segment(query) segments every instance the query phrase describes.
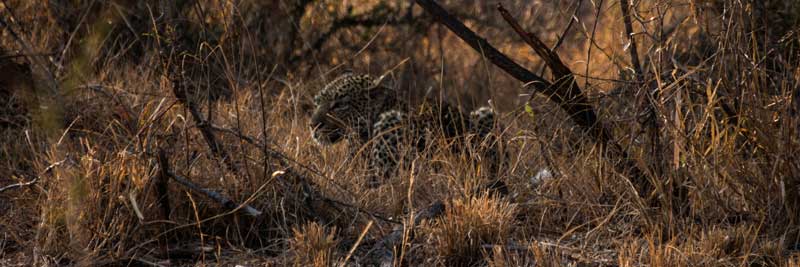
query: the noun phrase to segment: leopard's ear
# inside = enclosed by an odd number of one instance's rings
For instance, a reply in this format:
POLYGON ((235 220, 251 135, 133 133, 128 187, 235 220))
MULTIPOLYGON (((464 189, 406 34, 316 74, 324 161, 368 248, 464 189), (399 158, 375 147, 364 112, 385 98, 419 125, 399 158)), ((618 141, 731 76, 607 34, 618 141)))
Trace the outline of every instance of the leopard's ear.
POLYGON ((380 88, 381 87, 386 88, 392 90, 396 90, 396 86, 395 88, 396 83, 395 78, 392 74, 393 73, 388 73, 378 77, 374 80, 374 84, 378 87, 380 88))
POLYGON ((378 85, 370 90, 369 91, 369 95, 371 99, 385 99, 392 98, 396 97, 396 91, 390 87, 385 86, 380 84, 378 84, 378 85))
POLYGON ((375 107, 381 110, 389 110, 387 109, 398 108, 396 107, 403 102, 399 100, 398 91, 383 86, 379 86, 369 91, 368 101, 371 101, 375 107))

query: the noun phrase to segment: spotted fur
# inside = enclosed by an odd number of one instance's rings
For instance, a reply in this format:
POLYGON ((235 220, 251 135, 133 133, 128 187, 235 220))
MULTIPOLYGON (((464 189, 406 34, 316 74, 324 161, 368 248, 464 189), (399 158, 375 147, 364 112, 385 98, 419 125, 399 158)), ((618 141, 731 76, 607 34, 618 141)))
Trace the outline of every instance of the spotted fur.
POLYGON ((317 142, 324 145, 332 144, 344 139, 349 139, 352 145, 369 145, 368 166, 373 176, 373 184, 377 184, 381 178, 386 178, 394 175, 400 162, 405 162, 409 155, 422 150, 427 146, 432 132, 438 131, 446 138, 471 137, 470 141, 455 142, 461 149, 465 149, 469 145, 473 145, 470 151, 480 146, 485 159, 497 161, 496 146, 491 134, 494 127, 495 117, 491 108, 483 107, 465 115, 460 109, 446 102, 438 103, 434 105, 424 105, 412 111, 400 100, 393 89, 380 85, 374 77, 367 75, 345 74, 326 85, 314 98, 316 107, 311 119, 312 135, 317 142))

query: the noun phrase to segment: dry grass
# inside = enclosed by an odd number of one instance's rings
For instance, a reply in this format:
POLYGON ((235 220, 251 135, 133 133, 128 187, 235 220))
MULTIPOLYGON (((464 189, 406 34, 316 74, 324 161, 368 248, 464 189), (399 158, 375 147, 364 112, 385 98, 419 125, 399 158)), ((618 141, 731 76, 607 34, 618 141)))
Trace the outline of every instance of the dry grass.
MULTIPOLYGON (((294 0, 264 2, 190 1, 176 21, 155 1, 99 3, 92 1, 2 1, 0 16, 8 26, 0 29, 0 187, 39 178, 35 184, 0 192, 0 266, 97 266, 160 265, 331 266, 373 262, 376 244, 395 230, 403 231, 393 262, 429 266, 562 266, 568 264, 598 266, 800 266, 800 67, 799 5, 790 1, 637 1, 634 29, 646 71, 645 84, 632 83, 618 1, 585 1, 575 13, 576 1, 504 1, 524 26, 552 46, 574 13, 577 20, 557 51, 574 72, 606 125, 656 185, 658 207, 647 206, 626 180, 556 106, 538 95, 526 106, 528 90, 480 57, 418 8, 413 9, 414 22, 397 21, 394 16, 405 14, 406 1, 314 1, 300 9, 294 0), (509 156, 499 178, 485 172, 467 154, 450 149, 445 140, 409 160, 407 166, 377 189, 368 188, 362 151, 344 144, 323 148, 312 141, 307 125, 315 92, 344 68, 387 76, 417 104, 422 96, 440 96, 467 109, 490 103, 500 114, 502 145, 509 156), (195 89, 190 97, 214 126, 231 130, 214 132, 222 148, 231 155, 232 168, 211 152, 190 112, 176 100, 162 60, 171 47, 182 47, 192 64, 184 69, 195 89), (168 185, 170 213, 165 218, 158 203, 158 149, 166 150, 173 172, 263 212, 257 219, 233 212, 172 182, 168 185), (495 177, 506 181, 512 194, 504 199, 474 193, 478 186, 495 177), (318 47, 310 48, 334 24, 346 17, 377 19, 371 26, 344 26, 318 47), (439 200, 447 204, 443 216, 415 224, 411 214, 439 200), (659 127, 653 136, 643 127, 645 106, 653 105, 659 127), (531 179, 545 167, 555 175, 539 182, 531 179)), ((489 41, 528 68, 538 73, 541 62, 495 13, 493 3, 439 1, 489 41)))
POLYGON ((337 243, 336 239, 336 228, 334 227, 330 230, 328 230, 313 221, 300 229, 293 229, 294 237, 290 245, 289 251, 293 254, 294 262, 294 266, 314 266, 318 267, 327 266, 331 266, 335 263, 337 243))
POLYGON ((486 253, 483 248, 483 244, 491 244, 504 245, 514 227, 515 209, 513 205, 498 199, 483 197, 472 197, 468 199, 456 199, 449 204, 444 216, 435 225, 431 226, 428 234, 431 239, 428 251, 436 252, 446 265, 451 266, 455 265, 462 266, 475 264, 485 257, 486 253))

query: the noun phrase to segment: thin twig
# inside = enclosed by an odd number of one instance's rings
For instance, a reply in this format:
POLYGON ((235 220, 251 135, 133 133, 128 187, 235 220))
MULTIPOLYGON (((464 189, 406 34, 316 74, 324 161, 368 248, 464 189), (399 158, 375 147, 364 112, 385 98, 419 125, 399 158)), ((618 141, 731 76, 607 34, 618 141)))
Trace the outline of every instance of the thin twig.
MULTIPOLYGON (((574 11, 569 21, 568 25, 564 29, 556 42, 550 50, 554 52, 558 49, 565 39, 572 26, 574 22, 578 21, 577 13, 579 12, 583 2, 583 0, 577 0, 577 6, 574 11)), ((541 76, 547 67, 546 64, 541 67, 539 74, 541 76)))
POLYGON ((216 126, 209 124, 209 128, 212 130, 230 134, 235 136, 256 147, 263 148, 262 151, 267 158, 275 159, 285 166, 295 165, 312 174, 324 179, 332 184, 338 189, 351 195, 355 195, 353 192, 334 180, 326 176, 317 170, 299 162, 296 160, 272 148, 269 148, 267 144, 261 140, 257 140, 255 137, 248 136, 236 130, 216 126))
POLYGON ((52 169, 62 164, 67 160, 65 159, 60 161, 59 161, 52 164, 47 167, 38 175, 29 181, 27 182, 22 182, 15 184, 13 184, 0 188, 0 192, 1 192, 12 189, 17 188, 34 185, 35 184, 39 181, 41 176, 45 174, 50 173, 52 169))
POLYGON ((50 53, 46 53, 26 54, 22 54, 4 55, 0 55, 0 60, 4 60, 17 58, 21 57, 25 58, 32 57, 45 57, 52 56, 58 53, 54 52, 48 52, 50 53))
MULTIPOLYGON (((552 70, 555 82, 555 85, 560 86, 568 85, 577 87, 577 84, 574 84, 574 79, 571 70, 564 64, 553 50, 548 49, 544 43, 533 34, 524 30, 520 25, 502 5, 498 3, 497 8, 501 15, 515 31, 545 62, 552 70), (558 84, 560 83, 570 83, 568 84, 558 84)), ((560 88, 557 90, 572 90, 568 89, 560 88)))
POLYGON ((347 255, 344 259, 340 265, 340 267, 344 267, 355 251, 358 247, 370 228, 373 224, 373 221, 369 221, 362 231, 358 238, 354 244, 349 251, 347 255))
MULTIPOLYGON (((660 133, 657 115, 657 111, 656 100, 659 96, 659 92, 661 88, 656 88, 651 95, 647 86, 639 89, 645 91, 643 98, 646 106, 643 115, 642 128, 649 132, 651 143, 651 154, 656 159, 651 162, 651 167, 659 177, 661 174, 661 166, 660 162, 663 162, 661 155, 660 133)), ((629 45, 629 50, 631 61, 635 74, 635 78, 640 86, 644 86, 644 73, 638 55, 637 43, 635 40, 631 20, 631 13, 629 9, 630 4, 628 0, 620 0, 620 6, 622 14, 629 45)), ((661 35, 659 36, 663 37, 663 24, 660 25, 661 35)), ((656 71, 656 80, 661 76, 656 71)), ((658 38, 659 43, 663 42, 663 38, 658 38)), ((661 86, 660 81, 657 85, 661 86)))
MULTIPOLYGON (((597 10, 590 37, 590 42, 594 44, 595 40, 596 28, 600 19, 600 15, 604 1, 605 0, 600 0, 597 7, 597 10)), ((585 73, 586 76, 589 76, 589 71, 591 60, 591 53, 593 46, 590 45, 587 50, 585 73)), ((584 88, 588 88, 589 84, 589 80, 587 79, 584 84, 584 88)))
POLYGON ((31 180, 27 182, 22 182, 14 184, 13 184, 0 188, 0 192, 16 188, 24 187, 25 186, 29 186, 34 184, 38 182, 39 178, 38 176, 36 177, 35 177, 31 180))
POLYGON ((583 0, 577 0, 578 3, 576 8, 574 12, 570 18, 568 25, 565 28, 557 41, 551 49, 551 50, 555 52, 560 46, 570 30, 574 22, 578 20, 577 15, 578 11, 579 12, 583 2, 583 0))

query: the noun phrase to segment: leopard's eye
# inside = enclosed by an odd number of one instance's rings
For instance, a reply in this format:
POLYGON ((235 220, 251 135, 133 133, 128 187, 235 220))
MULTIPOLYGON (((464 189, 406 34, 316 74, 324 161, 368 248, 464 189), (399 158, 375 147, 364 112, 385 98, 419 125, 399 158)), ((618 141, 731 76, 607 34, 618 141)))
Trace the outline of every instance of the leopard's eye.
POLYGON ((337 102, 335 103, 334 103, 330 109, 332 111, 343 111, 347 109, 348 109, 348 105, 344 104, 346 103, 337 102))
POLYGON ((333 112, 339 114, 343 114, 347 111, 347 107, 343 106, 339 107, 338 107, 331 110, 333 112))
POLYGON ((314 105, 319 106, 321 105, 323 101, 323 96, 319 93, 313 97, 313 101, 314 105))

